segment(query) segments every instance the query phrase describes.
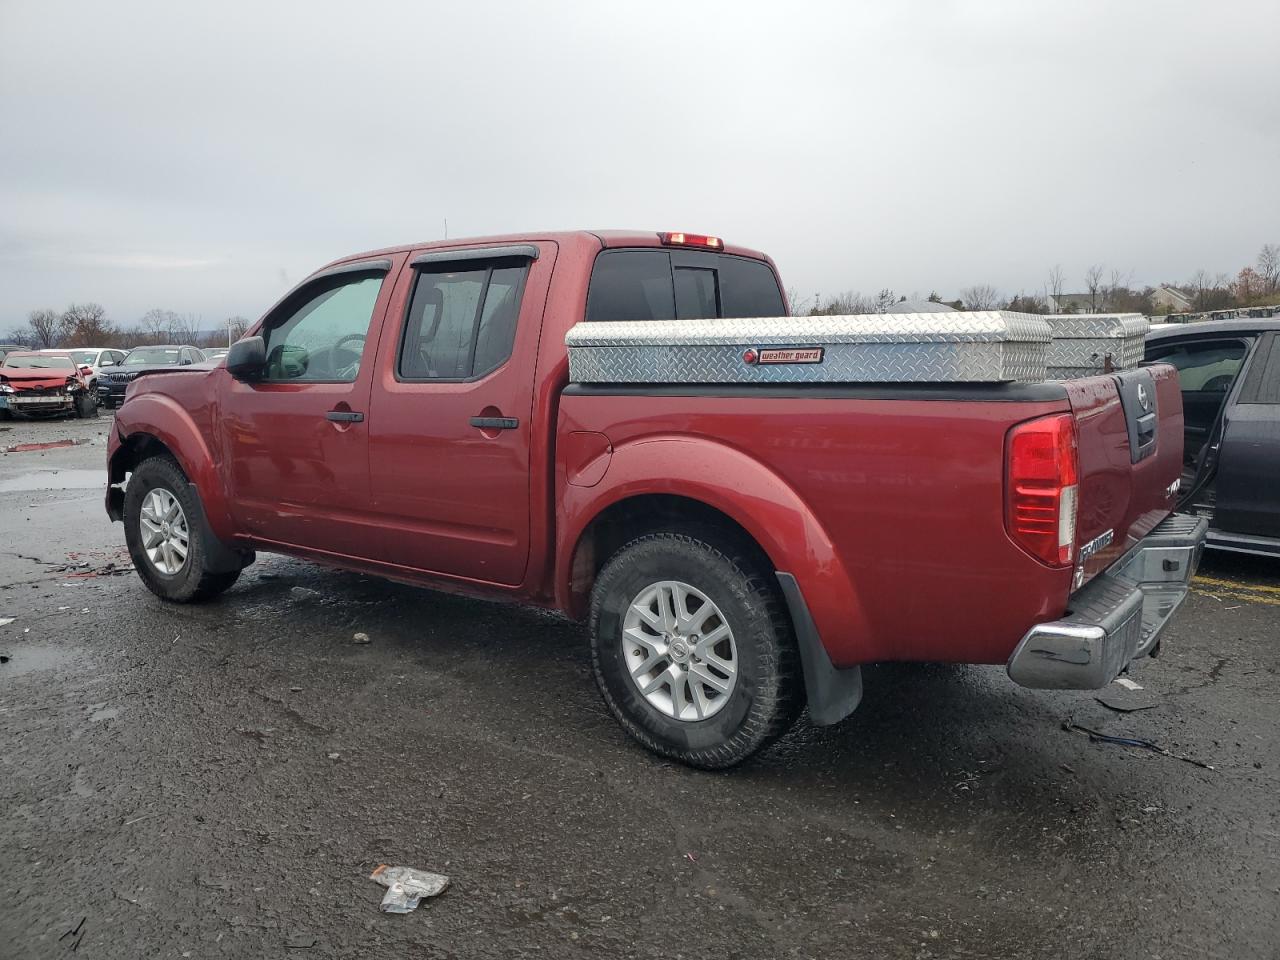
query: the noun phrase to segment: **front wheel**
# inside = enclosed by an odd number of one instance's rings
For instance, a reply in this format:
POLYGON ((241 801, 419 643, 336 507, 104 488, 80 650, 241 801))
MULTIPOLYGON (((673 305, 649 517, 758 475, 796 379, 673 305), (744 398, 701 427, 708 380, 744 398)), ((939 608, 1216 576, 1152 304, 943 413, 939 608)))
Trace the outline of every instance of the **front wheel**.
POLYGON ((82 419, 97 418, 99 414, 97 401, 93 395, 89 393, 82 393, 75 398, 74 410, 76 417, 82 419))
POLYGON ((786 732, 802 707, 798 658, 792 630, 771 572, 746 551, 733 550, 716 542, 717 538, 662 532, 638 538, 619 550, 603 568, 593 590, 590 629, 593 669, 605 703, 628 733, 655 753, 704 769, 726 768, 742 761, 786 732))
POLYGON ((126 487, 123 516, 127 544, 135 569, 148 588, 162 599, 183 603, 208 599, 228 589, 239 578, 239 571, 216 571, 209 569, 210 544, 199 518, 203 515, 193 489, 176 463, 167 457, 152 457, 142 462, 132 473, 126 487))

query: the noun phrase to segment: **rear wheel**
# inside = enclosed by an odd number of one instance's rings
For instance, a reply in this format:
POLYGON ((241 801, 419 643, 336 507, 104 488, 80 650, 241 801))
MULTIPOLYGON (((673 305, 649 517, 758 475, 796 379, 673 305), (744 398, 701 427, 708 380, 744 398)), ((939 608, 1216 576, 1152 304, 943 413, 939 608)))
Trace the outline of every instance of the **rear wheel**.
POLYGON ((798 659, 792 631, 770 571, 747 551, 733 549, 713 535, 695 536, 663 531, 627 543, 603 568, 593 591, 590 627, 593 669, 604 700, 625 730, 650 750, 698 768, 715 769, 736 765, 787 731, 802 707, 798 659))
POLYGON ((211 571, 208 562, 210 544, 198 518, 203 514, 193 489, 176 463, 167 457, 152 457, 142 462, 131 474, 125 491, 124 520, 127 545, 135 568, 148 588, 163 599, 176 602, 194 602, 211 598, 228 589, 239 578, 239 571, 211 571))

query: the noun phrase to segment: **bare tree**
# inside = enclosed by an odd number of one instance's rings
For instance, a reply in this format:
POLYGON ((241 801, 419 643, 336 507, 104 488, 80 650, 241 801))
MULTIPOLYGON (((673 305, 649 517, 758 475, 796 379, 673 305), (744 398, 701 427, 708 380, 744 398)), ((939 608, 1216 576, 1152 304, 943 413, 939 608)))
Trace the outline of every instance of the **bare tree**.
MULTIPOLYGON (((227 319, 226 323, 228 330, 228 337, 233 342, 244 337, 250 324, 249 320, 242 316, 237 315, 227 319)), ((789 292, 788 297, 789 301, 792 305, 792 311, 796 310, 794 305, 795 301, 791 299, 791 295, 789 292)))
POLYGON ((1265 244, 1259 253, 1257 260, 1257 269, 1262 278, 1268 293, 1275 292, 1280 283, 1280 246, 1273 244, 1265 244))
POLYGON ((1104 265, 1096 264, 1089 267, 1085 274, 1085 284, 1090 300, 1090 308, 1092 312, 1096 312, 1101 308, 1100 297, 1103 291, 1103 284, 1102 279, 1104 271, 1104 265))
POLYGON ((1059 304, 1063 294, 1064 282, 1064 274, 1060 264, 1056 264, 1049 270, 1046 285, 1046 299, 1052 309, 1060 309, 1059 304))
POLYGON ((71 304, 63 313, 59 319, 59 330, 64 346, 102 346, 117 333, 115 326, 107 317, 105 309, 99 304, 90 302, 82 304, 71 304))
POLYGON ((890 288, 882 288, 875 297, 874 304, 874 312, 878 314, 883 314, 889 312, 897 301, 898 302, 896 294, 890 288))
POLYGON ((1010 299, 1003 308, 1011 311, 1035 314, 1045 314, 1050 312, 1049 305, 1043 300, 1033 294, 1019 293, 1010 299))
POLYGON ((200 315, 188 313, 179 316, 173 331, 174 338, 184 345, 194 344, 199 336, 201 321, 200 315))
POLYGON ((28 319, 32 339, 37 346, 43 348, 51 348, 57 344, 60 332, 60 316, 56 311, 49 309, 39 309, 31 312, 28 319))
POLYGON ((824 315, 829 316, 867 314, 876 312, 875 300, 855 291, 847 291, 841 294, 835 295, 817 303, 808 313, 812 316, 824 315))
MULTIPOLYGON (((795 288, 787 288, 786 293, 786 302, 791 314, 797 316, 804 315, 812 307, 817 305, 819 299, 817 294, 804 296, 795 288)), ((228 322, 239 321, 247 328, 248 322, 242 317, 232 317, 228 322)))
POLYGON ((140 319, 139 324, 144 333, 144 337, 152 344, 159 344, 174 339, 174 333, 179 321, 178 315, 173 311, 154 308, 147 311, 140 319))
POLYGON ((992 285, 976 285, 961 290, 961 296, 966 310, 982 311, 994 309, 1000 304, 999 292, 992 285))

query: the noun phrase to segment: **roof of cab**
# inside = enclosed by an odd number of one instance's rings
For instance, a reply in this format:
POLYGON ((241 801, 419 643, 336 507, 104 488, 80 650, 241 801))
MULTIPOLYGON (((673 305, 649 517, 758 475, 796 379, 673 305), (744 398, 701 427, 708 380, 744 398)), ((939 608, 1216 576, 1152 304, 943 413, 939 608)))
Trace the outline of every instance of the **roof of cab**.
MULTIPOLYGON (((601 249, 623 247, 662 247, 659 231, 630 230, 579 230, 518 233, 459 238, 398 245, 363 252, 342 257, 320 268, 318 272, 343 264, 415 250, 433 249, 470 248, 478 246, 548 241, 567 246, 589 244, 601 249)), ((757 250, 725 243, 724 249, 713 251, 772 262, 765 254, 757 250)))

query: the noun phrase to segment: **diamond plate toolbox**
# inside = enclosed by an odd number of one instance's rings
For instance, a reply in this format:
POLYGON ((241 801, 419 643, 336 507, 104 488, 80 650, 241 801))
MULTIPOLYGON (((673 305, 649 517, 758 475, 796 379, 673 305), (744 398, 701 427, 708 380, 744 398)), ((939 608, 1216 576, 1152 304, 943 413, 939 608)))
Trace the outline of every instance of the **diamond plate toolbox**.
POLYGON ((1116 314, 1051 315, 1044 317, 1050 326, 1053 338, 1047 350, 1047 376, 1052 379, 1064 379, 1101 373, 1136 366, 1143 360, 1144 342, 1150 324, 1140 313, 1116 314))
POLYGON ((1040 316, 1005 311, 941 313, 577 323, 566 335, 571 381, 581 383, 731 383, 996 382, 1045 380, 1050 328, 1040 316))

